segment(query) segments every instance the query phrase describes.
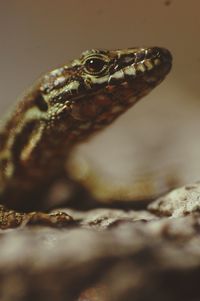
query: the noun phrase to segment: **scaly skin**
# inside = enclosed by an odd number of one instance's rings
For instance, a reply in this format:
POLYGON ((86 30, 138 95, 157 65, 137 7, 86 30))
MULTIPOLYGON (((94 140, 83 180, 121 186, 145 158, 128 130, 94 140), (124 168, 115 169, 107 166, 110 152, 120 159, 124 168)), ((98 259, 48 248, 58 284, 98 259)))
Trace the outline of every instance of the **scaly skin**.
POLYGON ((111 123, 124 112, 131 107, 141 98, 147 94, 162 81, 170 70, 172 61, 171 53, 163 48, 154 47, 150 48, 134 48, 110 51, 104 50, 92 50, 84 52, 81 57, 62 67, 45 74, 18 104, 0 131, 0 204, 0 228, 16 227, 24 223, 43 223, 55 225, 62 225, 73 220, 65 213, 46 214, 40 212, 20 213, 6 209, 3 205, 11 209, 18 210, 23 212, 42 208, 45 193, 50 185, 61 175, 65 172, 64 163, 75 145, 88 138, 111 123))

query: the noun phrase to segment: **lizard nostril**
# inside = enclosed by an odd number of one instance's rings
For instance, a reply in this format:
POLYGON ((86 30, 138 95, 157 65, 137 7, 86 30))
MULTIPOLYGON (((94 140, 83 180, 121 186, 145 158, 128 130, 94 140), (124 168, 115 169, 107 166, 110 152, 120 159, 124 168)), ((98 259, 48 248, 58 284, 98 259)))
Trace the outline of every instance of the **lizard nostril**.
POLYGON ((172 60, 172 56, 169 50, 165 49, 166 48, 155 47, 153 48, 151 49, 153 50, 151 50, 149 55, 151 55, 155 58, 160 58, 162 61, 167 62, 171 62, 172 60))

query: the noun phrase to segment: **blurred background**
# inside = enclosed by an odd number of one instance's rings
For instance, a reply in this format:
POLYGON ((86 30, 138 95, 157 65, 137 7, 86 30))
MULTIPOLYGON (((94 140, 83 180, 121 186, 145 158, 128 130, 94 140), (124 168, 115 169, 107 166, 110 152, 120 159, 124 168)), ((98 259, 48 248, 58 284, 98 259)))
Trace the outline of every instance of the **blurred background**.
MULTIPOLYGON (((199 37, 200 19, 199 15, 200 5, 199 0, 139 0, 112 0, 108 1, 86 0, 59 0, 55 1, 43 0, 38 1, 26 0, 5 0, 0 2, 0 111, 1 117, 23 92, 43 73, 64 64, 70 59, 78 57, 82 51, 91 48, 123 48, 137 46, 162 46, 168 48, 173 54, 174 62, 172 71, 165 81, 149 95, 116 121, 113 125, 76 150, 72 171, 74 175, 84 182, 93 179, 92 188, 94 190, 109 181, 109 188, 106 193, 114 194, 114 198, 138 198, 164 192, 174 186, 200 180, 200 162, 199 158, 200 142, 199 136, 200 126, 200 41, 199 37), (94 173, 98 175, 98 180, 94 180, 94 173)), ((99 188, 99 195, 103 192, 99 188)))

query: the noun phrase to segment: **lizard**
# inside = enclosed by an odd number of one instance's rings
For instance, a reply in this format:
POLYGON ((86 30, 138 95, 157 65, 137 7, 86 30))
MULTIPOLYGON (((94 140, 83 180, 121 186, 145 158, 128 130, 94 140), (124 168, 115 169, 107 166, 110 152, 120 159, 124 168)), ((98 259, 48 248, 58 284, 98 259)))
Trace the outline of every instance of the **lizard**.
POLYGON ((156 86, 161 83, 170 70, 172 63, 172 55, 167 49, 159 47, 135 47, 131 48, 113 50, 93 49, 83 52, 79 58, 71 61, 67 64, 43 75, 25 95, 17 103, 14 109, 2 124, 0 130, 0 229, 14 228, 26 224, 47 224, 55 226, 70 224, 74 219, 65 212, 46 213, 38 210, 43 206, 43 197, 48 189, 63 172, 67 173, 64 168, 66 161, 76 145, 89 138, 109 125, 118 117, 151 91, 156 86))

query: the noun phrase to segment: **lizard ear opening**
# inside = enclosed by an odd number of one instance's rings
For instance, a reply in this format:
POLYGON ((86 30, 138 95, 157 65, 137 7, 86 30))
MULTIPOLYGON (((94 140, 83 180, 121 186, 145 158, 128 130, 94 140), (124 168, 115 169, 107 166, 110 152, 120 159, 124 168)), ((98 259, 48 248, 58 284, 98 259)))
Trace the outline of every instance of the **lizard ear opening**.
POLYGON ((48 109, 48 105, 44 99, 41 93, 37 93, 39 94, 35 97, 35 103, 36 105, 41 111, 46 112, 48 109))

